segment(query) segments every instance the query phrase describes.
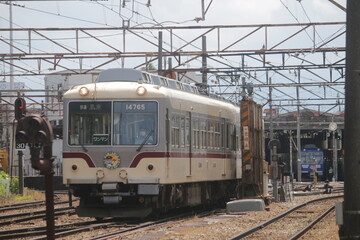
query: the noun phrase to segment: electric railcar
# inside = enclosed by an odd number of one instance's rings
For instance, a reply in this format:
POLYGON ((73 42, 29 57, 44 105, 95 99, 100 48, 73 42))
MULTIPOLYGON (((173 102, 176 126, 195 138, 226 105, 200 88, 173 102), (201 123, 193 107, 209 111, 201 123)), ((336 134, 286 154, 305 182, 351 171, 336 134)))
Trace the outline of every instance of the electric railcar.
POLYGON ((304 149, 304 150, 301 151, 301 170, 302 174, 308 177, 312 176, 315 173, 320 176, 324 176, 324 154, 322 150, 318 149, 314 146, 310 145, 306 145, 304 149))
POLYGON ((173 208, 216 203, 237 196, 241 179, 240 126, 240 110, 238 106, 221 99, 211 98, 198 92, 198 89, 194 86, 133 69, 110 69, 101 72, 95 83, 74 87, 64 94, 64 131, 63 164, 63 181, 74 195, 80 197, 80 203, 77 209, 78 216, 99 217, 145 217, 152 213, 166 211, 173 208))

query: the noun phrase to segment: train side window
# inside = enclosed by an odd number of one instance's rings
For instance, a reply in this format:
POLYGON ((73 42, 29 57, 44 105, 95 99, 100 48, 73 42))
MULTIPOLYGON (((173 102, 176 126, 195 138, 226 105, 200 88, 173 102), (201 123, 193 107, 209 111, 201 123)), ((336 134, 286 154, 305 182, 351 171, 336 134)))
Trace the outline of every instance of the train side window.
POLYGON ((235 136, 236 138, 235 133, 235 126, 232 124, 227 124, 227 144, 226 148, 230 150, 235 150, 235 136))
POLYGON ((215 121, 214 124, 214 148, 218 150, 220 149, 220 145, 221 139, 220 140, 221 135, 220 130, 220 123, 217 121, 215 121))
POLYGON ((198 149, 199 147, 200 138, 199 129, 199 120, 197 119, 193 119, 192 123, 193 135, 192 133, 193 140, 192 138, 192 143, 195 149, 198 149))
POLYGON ((158 85, 162 85, 159 77, 154 75, 150 75, 151 77, 151 81, 152 79, 153 84, 158 85))
POLYGON ((178 115, 174 115, 172 118, 172 128, 171 133, 172 131, 171 138, 171 143, 173 148, 178 148, 179 146, 180 128, 180 119, 178 115))
POLYGON ((207 145, 207 137, 206 120, 204 119, 202 119, 200 123, 200 146, 202 149, 206 149, 207 145))
POLYGON ((224 143, 224 148, 227 149, 229 148, 229 136, 228 138, 229 132, 229 127, 227 123, 225 121, 224 126, 224 141, 223 139, 224 143))
POLYGON ((208 132, 209 138, 209 145, 210 149, 214 149, 215 147, 215 125, 214 120, 213 122, 212 120, 208 122, 208 126, 209 134, 208 132))
POLYGON ((182 116, 180 119, 180 133, 179 146, 180 148, 184 148, 185 146, 185 117, 182 116))

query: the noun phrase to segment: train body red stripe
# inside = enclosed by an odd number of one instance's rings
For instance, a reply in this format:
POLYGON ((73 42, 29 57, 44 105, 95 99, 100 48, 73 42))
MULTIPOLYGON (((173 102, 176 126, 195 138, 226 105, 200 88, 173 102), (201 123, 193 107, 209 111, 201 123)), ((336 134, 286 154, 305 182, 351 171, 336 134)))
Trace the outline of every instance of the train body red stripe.
MULTIPOLYGON (((167 157, 168 154, 170 156, 168 157, 179 158, 189 158, 191 155, 191 158, 217 158, 222 159, 231 157, 230 156, 230 154, 208 153, 197 153, 179 152, 175 152, 167 154, 166 152, 143 152, 135 156, 129 167, 131 168, 135 168, 139 164, 142 159, 147 158, 163 158, 167 157)), ((80 152, 64 152, 63 154, 63 158, 80 158, 84 159, 90 168, 94 168, 96 166, 95 165, 91 158, 88 154, 80 152)))
POLYGON ((89 167, 93 168, 94 166, 95 168, 95 165, 91 158, 88 154, 81 152, 63 152, 63 156, 64 160, 66 158, 81 158, 85 160, 89 167))

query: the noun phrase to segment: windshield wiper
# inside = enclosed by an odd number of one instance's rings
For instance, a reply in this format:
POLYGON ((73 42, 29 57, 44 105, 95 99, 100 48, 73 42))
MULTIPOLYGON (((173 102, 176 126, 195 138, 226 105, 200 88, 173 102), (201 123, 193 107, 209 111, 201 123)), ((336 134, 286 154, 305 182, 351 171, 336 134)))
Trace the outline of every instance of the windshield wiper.
POLYGON ((83 143, 80 145, 85 152, 88 152, 88 150, 84 145, 83 143))
POLYGON ((142 143, 140 145, 136 150, 138 152, 139 152, 148 140, 152 134, 153 134, 154 130, 151 130, 146 136, 142 143))

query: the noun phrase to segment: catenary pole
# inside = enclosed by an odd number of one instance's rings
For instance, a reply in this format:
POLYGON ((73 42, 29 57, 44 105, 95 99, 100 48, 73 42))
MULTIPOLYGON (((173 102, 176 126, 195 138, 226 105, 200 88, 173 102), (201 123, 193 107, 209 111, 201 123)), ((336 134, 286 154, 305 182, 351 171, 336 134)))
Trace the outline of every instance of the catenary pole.
POLYGON ((360 24, 360 0, 347 0, 347 22, 346 45, 346 70, 345 93, 345 176, 343 214, 343 224, 340 229, 340 235, 341 239, 360 239, 360 165, 360 81, 360 24))

